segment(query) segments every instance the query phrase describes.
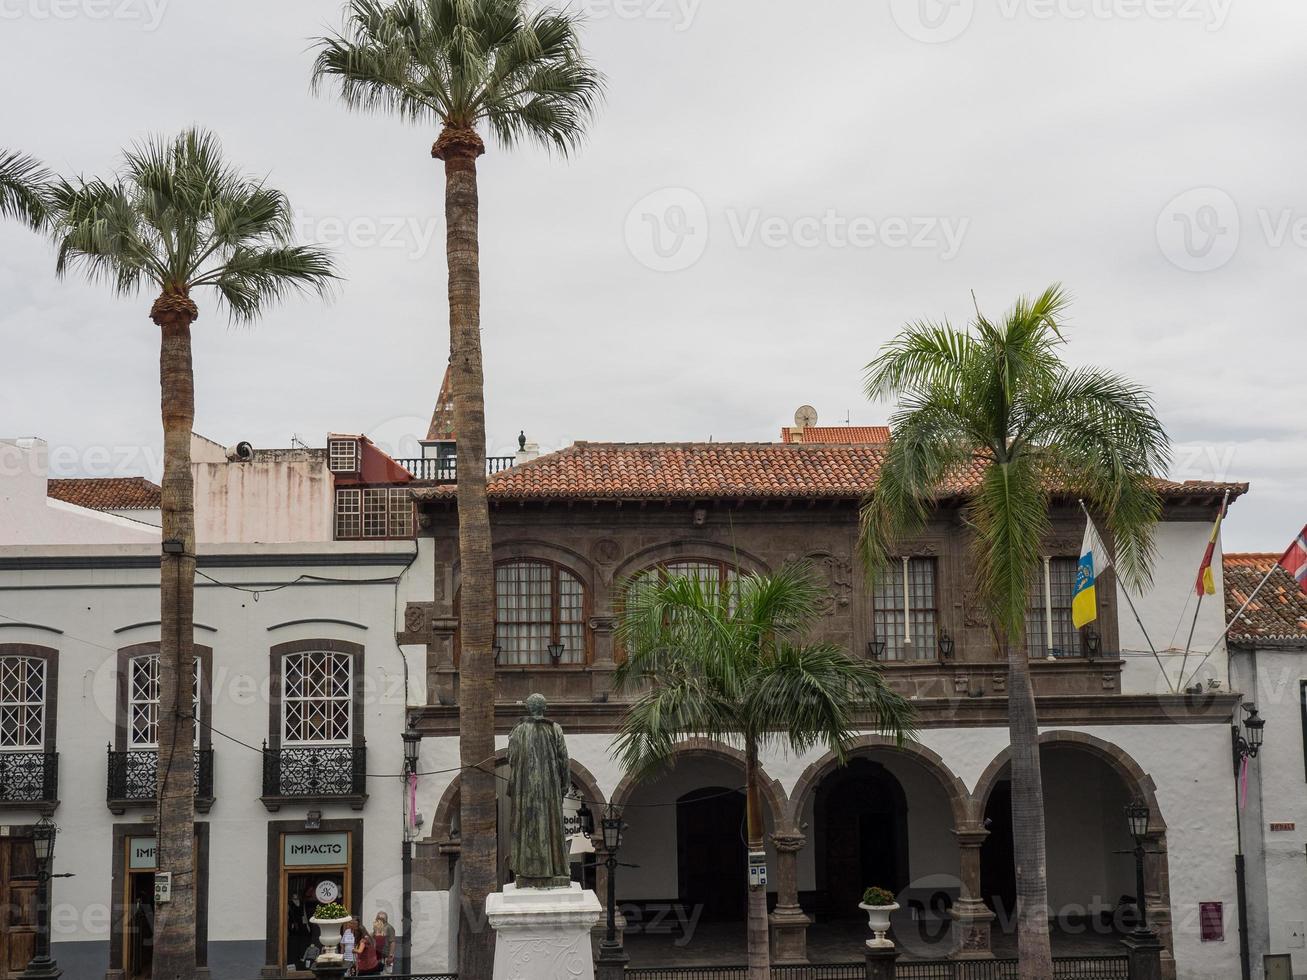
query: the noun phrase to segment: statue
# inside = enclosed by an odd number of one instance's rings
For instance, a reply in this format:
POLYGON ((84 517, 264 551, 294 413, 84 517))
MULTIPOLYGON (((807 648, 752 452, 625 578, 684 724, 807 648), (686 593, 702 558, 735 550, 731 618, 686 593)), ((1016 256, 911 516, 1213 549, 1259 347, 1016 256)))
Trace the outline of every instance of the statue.
POLYGON ((563 798, 571 783, 568 752, 561 726, 544 718, 547 702, 542 695, 534 693, 525 700, 528 714, 513 730, 509 738, 508 757, 510 772, 508 791, 511 802, 511 846, 510 865, 518 888, 568 888, 571 882, 568 852, 563 820, 563 798))

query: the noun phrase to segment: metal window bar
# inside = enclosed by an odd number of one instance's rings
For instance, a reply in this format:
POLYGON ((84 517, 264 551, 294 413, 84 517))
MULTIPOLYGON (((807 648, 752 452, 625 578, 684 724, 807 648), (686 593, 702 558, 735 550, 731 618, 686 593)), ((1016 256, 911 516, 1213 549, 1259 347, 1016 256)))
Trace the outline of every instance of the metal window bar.
POLYGON ((1027 653, 1032 660, 1049 657, 1049 627, 1048 612, 1052 613, 1052 656, 1058 659, 1085 656, 1079 632, 1075 629, 1072 617, 1072 608, 1078 560, 1070 558, 1053 558, 1049 564, 1049 595, 1044 595, 1044 569, 1042 560, 1028 591, 1026 627, 1027 653))
POLYGON ((361 796, 366 793, 366 747, 352 746, 327 746, 264 748, 264 795, 271 797, 298 797, 315 798, 361 796))
POLYGON ((0 752, 0 802, 13 803, 52 801, 57 798, 58 768, 58 753, 27 752, 0 752))
POLYGON ((883 659, 897 661, 907 660, 924 661, 937 659, 938 621, 936 603, 936 564, 933 558, 912 558, 907 561, 906 572, 900 567, 887 568, 877 579, 873 589, 873 623, 875 636, 886 643, 883 659), (905 644, 905 632, 912 636, 911 644, 905 644), (907 599, 905 603, 905 581, 907 588, 907 599), (905 617, 910 628, 905 630, 905 617))
MULTIPOLYGON (((119 752, 110 749, 108 753, 107 778, 107 799, 111 801, 151 801, 156 798, 158 754, 156 749, 137 749, 119 752)), ((214 749, 196 749, 194 755, 194 794, 199 799, 212 799, 214 794, 213 768, 214 764, 214 749)))

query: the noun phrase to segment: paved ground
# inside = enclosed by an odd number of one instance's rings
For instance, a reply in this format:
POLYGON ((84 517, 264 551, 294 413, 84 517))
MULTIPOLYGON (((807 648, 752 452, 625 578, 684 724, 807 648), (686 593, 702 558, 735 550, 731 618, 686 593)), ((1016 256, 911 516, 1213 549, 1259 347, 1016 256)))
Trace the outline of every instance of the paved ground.
MULTIPOLYGON (((645 930, 628 932, 624 941, 633 966, 692 965, 719 965, 742 964, 745 960, 745 932, 743 923, 697 924, 687 942, 680 924, 670 923, 665 927, 651 922, 645 930)), ((850 920, 815 924, 809 928, 808 940, 810 962, 852 962, 861 958, 863 944, 870 935, 865 921, 850 920)), ((1122 952, 1119 935, 1102 933, 1056 931, 1053 940, 1054 956, 1110 955, 1122 952)), ((905 959, 945 959, 951 950, 950 945, 929 942, 929 936, 910 936, 898 929, 893 936, 903 950, 905 959)), ((1016 957, 1016 936, 996 933, 993 938, 994 953, 1000 957, 1016 957)))

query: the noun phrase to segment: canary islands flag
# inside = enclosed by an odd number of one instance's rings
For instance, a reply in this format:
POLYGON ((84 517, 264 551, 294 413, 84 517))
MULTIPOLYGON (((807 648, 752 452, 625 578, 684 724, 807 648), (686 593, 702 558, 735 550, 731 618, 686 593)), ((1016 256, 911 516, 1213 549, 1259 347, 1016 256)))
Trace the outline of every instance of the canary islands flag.
POLYGON ((1078 629, 1097 619, 1096 580, 1111 564, 1110 558, 1091 520, 1088 517, 1077 572, 1072 604, 1072 617, 1075 628, 1078 629))

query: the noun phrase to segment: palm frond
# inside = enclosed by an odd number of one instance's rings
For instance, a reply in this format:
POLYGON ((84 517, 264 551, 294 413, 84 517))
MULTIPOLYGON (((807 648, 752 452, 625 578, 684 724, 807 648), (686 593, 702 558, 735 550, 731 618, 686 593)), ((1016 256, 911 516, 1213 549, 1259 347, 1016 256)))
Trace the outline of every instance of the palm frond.
POLYGON ((52 174, 36 159, 14 151, 0 150, 0 217, 15 218, 33 228, 40 228, 46 221, 48 185, 52 179, 52 174))

